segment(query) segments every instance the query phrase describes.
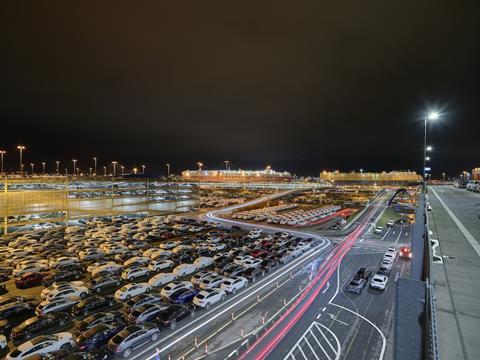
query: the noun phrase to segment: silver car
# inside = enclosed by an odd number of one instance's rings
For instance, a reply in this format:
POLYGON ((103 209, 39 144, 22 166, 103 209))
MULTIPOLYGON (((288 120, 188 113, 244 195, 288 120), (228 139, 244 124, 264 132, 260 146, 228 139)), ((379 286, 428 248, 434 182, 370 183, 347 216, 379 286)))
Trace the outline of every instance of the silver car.
POLYGON ((133 350, 149 342, 153 342, 157 340, 159 335, 159 328, 153 323, 147 323, 143 325, 136 325, 128 326, 110 339, 108 343, 108 348, 113 354, 127 358, 130 356, 133 350))

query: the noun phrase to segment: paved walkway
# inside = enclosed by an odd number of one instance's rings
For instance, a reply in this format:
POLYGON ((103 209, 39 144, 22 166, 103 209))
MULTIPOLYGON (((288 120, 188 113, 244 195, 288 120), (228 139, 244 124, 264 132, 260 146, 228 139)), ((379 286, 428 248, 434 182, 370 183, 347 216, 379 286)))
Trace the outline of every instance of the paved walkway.
POLYGON ((428 213, 432 240, 439 240, 434 255, 440 256, 439 260, 434 265, 434 283, 437 300, 438 330, 441 360, 460 359, 474 360, 479 358, 480 354, 480 208, 480 195, 450 186, 434 186, 429 188, 429 200, 432 206, 432 212, 428 213))

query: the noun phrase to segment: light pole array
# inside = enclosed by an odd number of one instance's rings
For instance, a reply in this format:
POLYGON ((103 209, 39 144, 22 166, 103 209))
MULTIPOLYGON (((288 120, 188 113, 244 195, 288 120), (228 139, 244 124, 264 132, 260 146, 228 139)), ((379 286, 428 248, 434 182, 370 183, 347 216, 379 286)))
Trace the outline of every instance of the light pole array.
POLYGON ((58 176, 59 174, 59 169, 60 161, 57 160, 56 163, 56 172, 58 176))
POLYGON ((20 173, 23 174, 23 152, 26 148, 26 147, 22 145, 18 145, 17 148, 19 151, 19 163, 20 173))
POLYGON ((94 175, 98 174, 97 173, 97 157, 93 157, 94 163, 94 175))
POLYGON ((201 162, 197 162, 199 172, 200 170, 201 172, 203 165, 203 163, 201 162))
POLYGON ((30 163, 31 169, 31 175, 35 174, 34 173, 34 166, 35 164, 34 163, 30 163))
POLYGON ((75 159, 71 160, 73 161, 73 174, 75 177, 76 173, 76 166, 77 160, 75 159))
POLYGON ((118 162, 116 161, 112 161, 113 167, 113 176, 116 176, 116 166, 118 162))
POLYGON ((4 156, 6 153, 6 151, 4 150, 0 150, 1 164, 1 169, 0 174, 3 174, 4 172, 4 156))
POLYGON ((146 166, 145 165, 141 165, 142 169, 142 175, 146 174, 145 173, 145 170, 146 166))
POLYGON ((166 164, 167 168, 167 177, 171 176, 170 175, 170 163, 168 163, 166 164))
POLYGON ((427 146, 427 122, 430 121, 434 121, 438 119, 440 115, 436 112, 430 112, 424 119, 424 146, 423 167, 423 177, 424 189, 426 189, 426 162, 430 160, 430 157, 427 156, 427 152, 432 150, 432 146, 427 146))

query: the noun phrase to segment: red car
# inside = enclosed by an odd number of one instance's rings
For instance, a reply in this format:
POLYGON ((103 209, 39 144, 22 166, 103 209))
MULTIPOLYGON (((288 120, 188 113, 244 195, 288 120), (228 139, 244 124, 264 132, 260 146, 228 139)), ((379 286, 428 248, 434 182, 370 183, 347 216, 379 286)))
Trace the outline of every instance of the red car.
POLYGON ((406 246, 402 246, 399 251, 399 256, 403 258, 411 259, 412 257, 412 252, 410 248, 411 247, 406 246))
POLYGON ((37 272, 28 272, 30 273, 26 273, 19 277, 15 279, 15 285, 19 288, 26 288, 35 286, 43 284, 42 283, 42 281, 46 274, 37 272))

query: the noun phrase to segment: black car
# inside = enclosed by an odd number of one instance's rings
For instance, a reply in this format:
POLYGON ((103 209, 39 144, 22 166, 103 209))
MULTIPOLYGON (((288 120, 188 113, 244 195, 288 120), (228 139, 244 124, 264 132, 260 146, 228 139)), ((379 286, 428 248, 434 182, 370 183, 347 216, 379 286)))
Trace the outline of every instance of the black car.
POLYGON ((178 264, 189 263, 193 263, 194 259, 195 261, 194 257, 188 254, 180 254, 179 256, 175 257, 174 261, 178 264))
POLYGON ((368 281, 368 280, 372 274, 372 272, 366 268, 360 268, 357 272, 354 277, 357 278, 362 278, 368 281))
POLYGON ((69 314, 65 312, 54 312, 56 313, 42 315, 33 317, 26 320, 19 325, 13 328, 10 335, 10 338, 14 343, 23 342, 36 336, 50 331, 63 326, 70 320, 69 314))
POLYGON ((162 297, 160 295, 150 294, 141 294, 133 297, 126 302, 123 306, 123 311, 125 314, 129 314, 133 309, 140 307, 147 304, 165 304, 162 297))
POLYGON ((124 324, 119 322, 114 322, 110 323, 106 323, 98 325, 84 332, 75 338, 75 342, 79 350, 84 351, 91 351, 100 348, 108 343, 109 339, 111 338, 123 329, 124 324))
POLYGON ((116 303, 114 298, 110 296, 103 297, 99 296, 92 296, 82 300, 78 303, 73 306, 72 310, 72 314, 75 316, 86 315, 94 311, 107 307, 112 308, 116 303))
POLYGON ((388 268, 384 266, 380 266, 377 272, 377 274, 388 276, 390 274, 391 270, 388 268))
POLYGON ((260 263, 260 267, 266 271, 267 272, 268 272, 277 268, 278 268, 278 262, 273 260, 265 259, 260 263))
POLYGON ((61 359, 64 360, 105 360, 109 358, 108 352, 106 350, 102 349, 94 349, 94 350, 86 352, 78 352, 70 353, 61 359))
POLYGON ((107 276, 97 277, 95 278, 90 280, 87 284, 87 286, 91 292, 95 292, 99 293, 105 289, 108 288, 114 287, 118 287, 122 284, 122 280, 120 277, 116 276, 106 275, 107 276))
POLYGON ((58 270, 42 279, 42 283, 46 288, 54 283, 59 282, 78 280, 81 276, 82 278, 82 272, 81 272, 77 270, 66 270, 58 271, 58 270))
POLYGON ((123 322, 123 315, 119 312, 99 312, 89 316, 83 320, 79 322, 77 322, 71 332, 76 336, 77 336, 86 331, 98 325, 106 323, 123 322))
POLYGON ((10 277, 9 274, 4 273, 0 273, 0 282, 4 282, 8 280, 9 280, 10 277))
POLYGON ((225 269, 225 267, 222 271, 222 275, 229 277, 234 276, 243 276, 241 275, 245 272, 245 268, 242 267, 242 266, 234 264, 231 264, 234 266, 229 266, 228 269, 225 269))
POLYGON ((34 306, 31 304, 27 302, 15 302, 11 303, 8 303, 0 307, 0 319, 7 319, 21 315, 26 314, 32 314, 34 310, 34 306))
POLYGON ((197 255, 200 257, 208 257, 212 256, 212 252, 205 248, 201 248, 197 250, 197 255))
POLYGON ((177 305, 172 305, 160 312, 155 321, 160 328, 164 328, 168 327, 173 330, 176 326, 176 323, 188 317, 192 317, 195 315, 194 310, 185 306, 177 305))
POLYGON ((65 272, 67 271, 78 272, 82 274, 86 272, 86 269, 84 265, 80 264, 69 264, 67 265, 63 265, 59 266, 56 268, 57 272, 65 272))
POLYGON ((137 325, 152 321, 163 309, 167 306, 163 304, 146 304, 136 308, 132 310, 130 314, 126 316, 127 322, 132 325, 137 325))
POLYGON ((242 276, 246 277, 250 282, 255 282, 256 279, 262 276, 264 276, 265 272, 263 269, 257 268, 248 268, 243 272, 242 276))

